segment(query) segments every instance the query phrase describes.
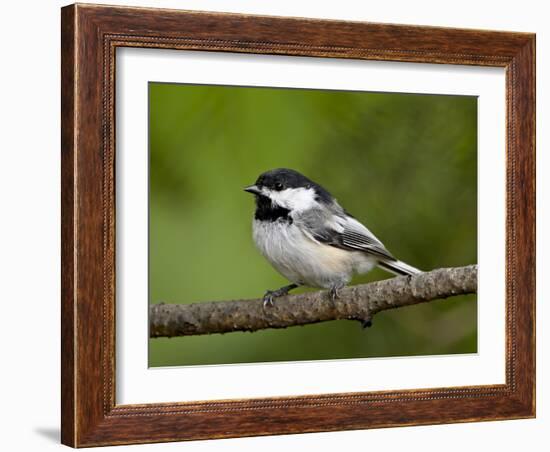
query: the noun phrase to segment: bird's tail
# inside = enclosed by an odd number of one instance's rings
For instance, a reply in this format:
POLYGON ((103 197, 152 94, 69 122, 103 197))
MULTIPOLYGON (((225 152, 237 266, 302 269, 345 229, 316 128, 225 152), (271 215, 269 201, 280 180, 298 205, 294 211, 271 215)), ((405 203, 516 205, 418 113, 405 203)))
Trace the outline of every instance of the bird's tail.
POLYGON ((393 261, 387 260, 379 261, 378 265, 383 269, 397 275, 414 275, 422 272, 422 271, 403 262, 397 260, 393 261))

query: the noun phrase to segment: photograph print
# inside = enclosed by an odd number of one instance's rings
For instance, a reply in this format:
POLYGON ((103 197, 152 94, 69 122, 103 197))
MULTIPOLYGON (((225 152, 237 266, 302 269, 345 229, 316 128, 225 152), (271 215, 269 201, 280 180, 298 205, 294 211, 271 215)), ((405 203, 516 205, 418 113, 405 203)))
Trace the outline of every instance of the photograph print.
POLYGON ((437 285, 444 270, 432 277, 431 271, 477 265, 477 96, 468 96, 165 83, 149 82, 149 282, 150 324, 149 367, 378 358, 477 353, 477 297, 474 290, 467 294, 411 300, 386 306, 374 315, 362 308, 385 290, 437 285))

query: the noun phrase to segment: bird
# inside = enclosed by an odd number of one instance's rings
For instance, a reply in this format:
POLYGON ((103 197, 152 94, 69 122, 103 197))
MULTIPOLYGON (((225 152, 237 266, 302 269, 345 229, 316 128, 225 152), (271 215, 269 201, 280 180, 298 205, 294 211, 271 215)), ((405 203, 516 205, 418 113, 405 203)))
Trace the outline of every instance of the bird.
POLYGON ((415 275, 422 271, 395 258, 371 231, 343 208, 333 196, 322 186, 295 170, 287 168, 278 168, 261 173, 255 183, 244 188, 246 192, 253 194, 255 198, 255 211, 252 224, 253 239, 258 250, 276 270, 291 283, 278 289, 266 291, 263 297, 263 306, 273 305, 274 299, 286 295, 292 290, 300 286, 304 286, 329 290, 329 297, 333 301, 339 297, 339 291, 350 282, 354 274, 365 274, 377 266, 396 275, 415 275))

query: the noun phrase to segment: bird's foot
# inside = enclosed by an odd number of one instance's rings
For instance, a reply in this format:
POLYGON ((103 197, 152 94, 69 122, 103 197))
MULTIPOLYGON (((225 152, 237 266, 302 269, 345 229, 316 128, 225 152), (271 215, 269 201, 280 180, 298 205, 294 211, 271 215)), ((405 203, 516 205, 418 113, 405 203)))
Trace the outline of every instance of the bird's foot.
POLYGON ((329 293, 329 299, 333 302, 335 302, 335 300, 340 298, 340 291, 342 288, 342 286, 334 286, 330 288, 329 293))
POLYGON ((263 297, 263 306, 266 307, 267 305, 274 306, 274 299, 283 296, 288 295, 289 291, 299 286, 295 284, 291 284, 280 288, 276 290, 267 290, 263 297))
POLYGON ((363 329, 370 328, 372 325, 372 318, 369 314, 369 316, 361 317, 357 316, 353 316, 347 317, 351 320, 358 321, 361 325, 363 329))
POLYGON ((273 291, 267 290, 263 297, 263 305, 264 307, 269 306, 267 305, 273 306, 273 297, 274 299, 273 291))
POLYGON ((361 320, 361 324, 363 329, 370 328, 372 325, 372 321, 369 317, 368 319, 365 319, 361 320))

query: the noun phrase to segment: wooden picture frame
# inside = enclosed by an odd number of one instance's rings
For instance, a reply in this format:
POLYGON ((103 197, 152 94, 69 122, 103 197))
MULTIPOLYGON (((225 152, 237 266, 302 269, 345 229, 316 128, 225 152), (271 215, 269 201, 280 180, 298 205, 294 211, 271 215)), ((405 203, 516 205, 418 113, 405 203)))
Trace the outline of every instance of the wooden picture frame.
POLYGON ((76 447, 217 438, 491 420, 535 417, 535 38, 534 34, 288 18, 75 4, 62 8, 62 373, 62 443, 76 447), (376 60, 503 67, 506 71, 506 384, 498 385, 353 393, 201 402, 180 402, 139 405, 116 405, 115 400, 115 126, 114 122, 115 50, 119 47, 139 47, 376 60))

